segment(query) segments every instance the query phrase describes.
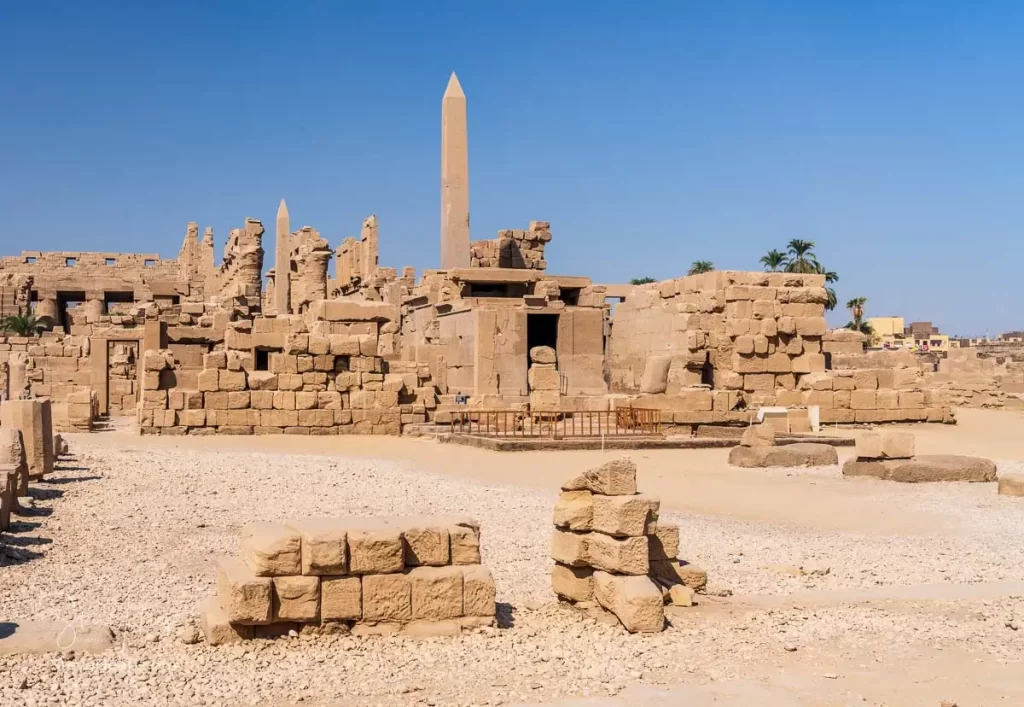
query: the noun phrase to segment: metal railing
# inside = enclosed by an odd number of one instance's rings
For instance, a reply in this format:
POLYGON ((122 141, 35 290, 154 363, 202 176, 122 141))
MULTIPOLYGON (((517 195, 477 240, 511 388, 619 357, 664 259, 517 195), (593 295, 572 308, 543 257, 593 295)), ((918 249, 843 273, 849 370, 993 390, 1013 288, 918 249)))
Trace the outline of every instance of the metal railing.
POLYGON ((487 410, 467 408, 463 410, 452 411, 450 427, 452 433, 511 438, 556 438, 618 436, 654 436, 662 434, 661 410, 641 408, 622 408, 610 411, 571 410, 552 412, 530 412, 510 410, 487 410))

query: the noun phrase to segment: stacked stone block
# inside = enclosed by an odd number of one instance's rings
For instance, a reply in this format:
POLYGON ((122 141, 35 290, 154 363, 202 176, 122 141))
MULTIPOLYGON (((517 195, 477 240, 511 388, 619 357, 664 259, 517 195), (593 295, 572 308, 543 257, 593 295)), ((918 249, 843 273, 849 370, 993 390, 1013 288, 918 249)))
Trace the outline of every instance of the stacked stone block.
POLYGON ((911 433, 890 431, 860 433, 856 440, 855 457, 848 459, 843 466, 843 476, 863 476, 908 483, 946 481, 991 482, 997 480, 996 465, 988 459, 957 455, 916 455, 914 437, 911 433))
POLYGON ((470 244, 471 267, 523 269, 545 270, 547 265, 544 255, 545 246, 552 238, 549 221, 531 221, 528 230, 499 230, 497 239, 475 241, 470 244))
POLYGON ((561 408, 561 379, 556 363, 556 351, 551 347, 541 346, 529 349, 530 367, 528 371, 529 399, 530 411, 535 413, 556 412, 561 408))
POLYGON ((703 573, 679 561, 679 527, 658 522, 660 500, 637 492, 635 464, 627 458, 607 462, 566 482, 555 508, 552 556, 556 563, 552 573, 552 588, 561 599, 576 603, 595 603, 615 615, 629 632, 658 632, 664 628, 664 603, 667 597, 685 604, 686 587, 703 588, 706 578, 703 573))
POLYGON ((206 354, 193 391, 175 385, 176 360, 170 351, 147 351, 144 357, 144 384, 138 422, 143 433, 158 434, 400 434, 403 425, 423 423, 436 404, 436 393, 427 365, 384 358, 395 354, 397 329, 395 308, 384 304, 343 301, 319 301, 306 316, 235 322, 225 330, 224 349, 206 354), (266 355, 266 370, 257 370, 256 357, 266 355), (269 322, 274 325, 273 331, 265 331, 269 322))
POLYGON ((202 622, 208 643, 215 644, 296 630, 307 624, 365 634, 458 635, 461 631, 495 624, 495 587, 488 568, 481 564, 479 524, 469 519, 443 516, 379 518, 326 518, 254 525, 244 528, 239 557, 218 559, 217 594, 202 605, 202 622))

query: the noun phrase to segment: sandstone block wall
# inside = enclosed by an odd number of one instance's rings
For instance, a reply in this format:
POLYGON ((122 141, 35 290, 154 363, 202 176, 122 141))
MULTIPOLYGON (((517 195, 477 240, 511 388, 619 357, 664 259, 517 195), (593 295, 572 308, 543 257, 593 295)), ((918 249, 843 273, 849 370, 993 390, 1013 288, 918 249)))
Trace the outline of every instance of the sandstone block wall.
POLYGON ((441 516, 377 518, 319 518, 245 527, 238 557, 220 559, 217 564, 217 594, 202 605, 202 621, 207 643, 217 644, 258 636, 279 634, 309 625, 364 634, 459 635, 461 631, 495 624, 495 586, 489 571, 481 562, 479 525, 471 519, 441 516))
POLYGON ((224 348, 206 354, 194 388, 185 388, 176 381, 180 363, 171 350, 147 351, 144 357, 143 390, 138 422, 143 434, 399 434, 403 425, 422 423, 436 404, 436 392, 426 365, 384 358, 395 346, 394 308, 385 305, 344 301, 317 302, 307 316, 234 321, 225 331, 224 348))
POLYGON ((552 238, 549 222, 544 221, 531 221, 528 230, 501 230, 496 239, 474 241, 470 243, 471 267, 503 268, 545 270, 547 265, 544 255, 545 246, 552 238))

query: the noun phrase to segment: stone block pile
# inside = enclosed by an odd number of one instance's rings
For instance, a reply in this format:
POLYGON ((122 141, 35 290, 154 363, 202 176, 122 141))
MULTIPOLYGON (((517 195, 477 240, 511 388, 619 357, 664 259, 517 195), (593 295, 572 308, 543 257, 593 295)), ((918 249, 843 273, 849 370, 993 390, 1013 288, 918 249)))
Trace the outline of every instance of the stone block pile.
POLYGON ((860 433, 856 438, 855 456, 846 461, 842 468, 844 476, 861 476, 908 483, 950 481, 989 482, 997 480, 996 465, 988 459, 957 455, 916 455, 913 433, 890 431, 860 433))
POLYGON ((540 346, 529 349, 530 363, 528 371, 528 381, 530 393, 529 400, 531 412, 554 412, 561 409, 561 379, 556 363, 556 353, 554 348, 546 346, 540 346))
POLYGON ((773 425, 762 423, 749 426, 741 437, 739 445, 731 449, 728 460, 730 465, 745 468, 832 466, 838 464, 838 453, 832 445, 817 443, 795 443, 783 445, 776 445, 776 431, 773 425))
POLYGON ((217 564, 217 593, 201 605, 202 623, 207 642, 214 645, 248 638, 278 635, 307 626, 362 635, 458 635, 463 631, 495 624, 495 586, 489 570, 481 563, 479 525, 471 519, 442 516, 375 518, 327 518, 252 525, 244 529, 239 556, 220 559, 217 564))
POLYGON ((501 268, 545 270, 547 264, 544 258, 545 245, 551 240, 552 236, 549 223, 545 221, 531 221, 528 230, 499 230, 497 239, 473 241, 470 245, 471 267, 501 268))
POLYGON ((665 619, 664 605, 667 600, 680 605, 692 605, 692 592, 706 586, 706 573, 677 559, 679 548, 679 527, 658 522, 660 500, 637 492, 635 465, 628 457, 606 463, 569 480, 564 484, 554 512, 552 588, 561 599, 588 606, 594 603, 615 615, 628 631, 649 633, 663 631, 665 619))

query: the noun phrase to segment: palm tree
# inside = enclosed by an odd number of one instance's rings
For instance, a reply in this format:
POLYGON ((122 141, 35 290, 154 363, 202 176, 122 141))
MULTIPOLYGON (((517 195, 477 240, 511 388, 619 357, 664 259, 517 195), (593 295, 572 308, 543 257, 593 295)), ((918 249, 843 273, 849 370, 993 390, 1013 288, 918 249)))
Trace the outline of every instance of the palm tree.
POLYGON ((629 280, 629 285, 640 285, 652 283, 656 282, 655 278, 649 277, 641 277, 639 278, 633 278, 629 280))
POLYGON ((822 268, 813 251, 815 246, 814 242, 800 239, 793 239, 788 243, 785 267, 785 271, 793 273, 822 273, 822 268))
POLYGON ((858 325, 854 320, 847 323, 846 328, 854 331, 858 331, 863 334, 869 337, 873 335, 874 331, 870 324, 867 322, 862 322, 858 325))
POLYGON ((853 319, 850 323, 854 326, 847 327, 857 331, 861 330, 865 311, 864 306, 867 301, 867 297, 857 297, 850 300, 846 303, 846 307, 850 312, 853 319))
POLYGON ((0 331, 6 331, 22 337, 38 336, 43 331, 50 327, 50 323, 47 317, 37 318, 31 314, 20 314, 4 317, 0 322, 0 331))
POLYGON ((687 275, 696 275, 714 271, 714 264, 710 261, 693 261, 687 275))
POLYGON ((826 310, 830 311, 834 310, 838 302, 835 290, 827 285, 837 282, 839 278, 836 272, 832 271, 825 271, 823 266, 819 266, 819 274, 823 274, 825 276, 827 301, 825 305, 826 310))
POLYGON ((786 253, 773 249, 760 259, 760 263, 764 266, 767 271, 773 272, 777 272, 786 265, 786 253))

